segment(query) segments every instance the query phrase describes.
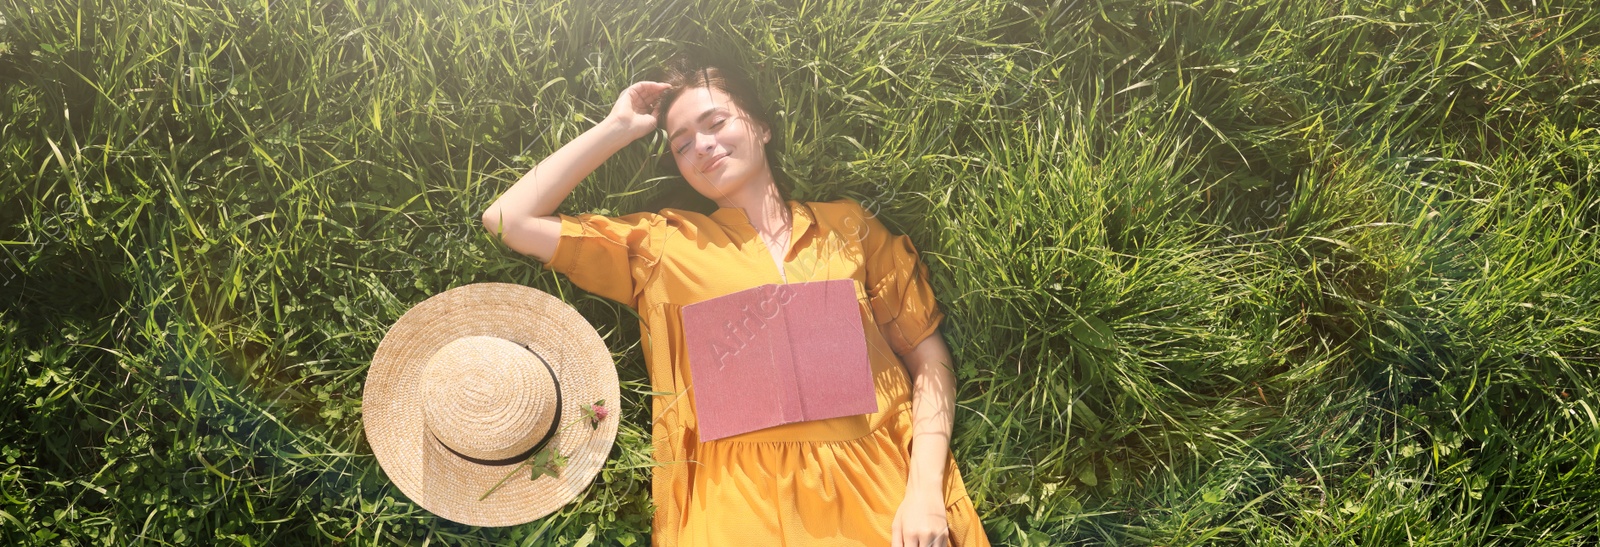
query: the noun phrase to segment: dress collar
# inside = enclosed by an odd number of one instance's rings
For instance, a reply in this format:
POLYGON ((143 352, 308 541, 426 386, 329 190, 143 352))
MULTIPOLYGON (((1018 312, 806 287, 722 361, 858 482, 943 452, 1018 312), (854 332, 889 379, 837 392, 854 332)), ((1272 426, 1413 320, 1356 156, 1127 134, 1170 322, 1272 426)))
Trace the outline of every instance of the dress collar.
MULTIPOLYGON (((794 200, 788 200, 786 204, 790 211, 792 219, 792 233, 803 233, 804 229, 815 223, 808 206, 794 200)), ((749 219, 743 209, 736 207, 720 207, 709 216, 722 225, 750 225, 749 219)))
MULTIPOLYGON (((809 228, 815 224, 815 220, 809 207, 795 200, 788 200, 786 203, 791 213, 792 219, 791 233, 789 239, 791 248, 809 228)), ((713 220, 720 224, 727 226, 751 226, 748 218, 743 209, 736 207, 721 207, 710 215, 713 220)))

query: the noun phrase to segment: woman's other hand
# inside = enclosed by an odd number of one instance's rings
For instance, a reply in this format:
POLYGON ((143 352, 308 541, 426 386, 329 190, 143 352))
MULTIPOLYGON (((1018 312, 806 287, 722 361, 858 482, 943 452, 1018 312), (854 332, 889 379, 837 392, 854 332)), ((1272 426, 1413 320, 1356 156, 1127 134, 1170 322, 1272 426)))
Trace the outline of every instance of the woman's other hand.
POLYGON ((947 547, 949 543, 949 531, 946 510, 942 493, 934 490, 911 488, 907 492, 893 520, 892 528, 891 547, 947 547))
POLYGON ((657 128, 657 120, 655 114, 661 94, 672 86, 667 83, 650 81, 641 81, 633 84, 622 92, 608 115, 609 120, 623 128, 624 132, 632 141, 648 134, 657 128))

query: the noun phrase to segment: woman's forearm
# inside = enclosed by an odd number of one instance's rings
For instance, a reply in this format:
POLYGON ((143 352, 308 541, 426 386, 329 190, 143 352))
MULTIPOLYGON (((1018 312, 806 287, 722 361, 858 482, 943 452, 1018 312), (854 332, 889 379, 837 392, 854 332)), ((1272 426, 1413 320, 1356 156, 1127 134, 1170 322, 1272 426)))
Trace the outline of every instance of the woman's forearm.
POLYGON ((486 223, 503 215, 507 218, 549 217, 579 183, 608 158, 627 145, 634 139, 621 124, 608 117, 567 143, 533 167, 491 205, 485 214, 486 223))
POLYGON ((944 476, 949 456, 949 446, 953 428, 954 399, 956 394, 952 362, 948 348, 939 334, 935 333, 925 339, 904 358, 913 383, 912 408, 913 435, 907 489, 909 494, 914 492, 923 495, 943 495, 944 476))
POLYGON ((618 122, 609 117, 566 144, 532 168, 486 210, 481 218, 485 229, 510 248, 549 263, 559 245, 561 221, 553 215, 557 208, 580 182, 608 158, 636 138, 618 122))

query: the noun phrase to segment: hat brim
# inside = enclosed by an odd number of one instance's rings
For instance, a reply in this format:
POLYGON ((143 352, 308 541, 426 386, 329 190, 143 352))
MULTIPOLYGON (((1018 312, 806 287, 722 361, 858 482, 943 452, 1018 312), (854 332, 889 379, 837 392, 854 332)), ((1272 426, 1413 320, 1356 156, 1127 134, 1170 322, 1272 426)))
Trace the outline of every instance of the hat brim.
POLYGON ((382 469, 405 495, 429 511, 448 520, 475 526, 511 526, 542 518, 572 501, 586 489, 604 464, 615 441, 620 403, 619 381, 611 355, 598 333, 575 309, 551 295, 530 287, 503 283, 478 283, 457 287, 431 297, 408 310, 385 334, 371 362, 363 393, 363 423, 368 440, 382 469), (560 392, 562 423, 581 422, 560 429, 547 443, 568 460, 557 477, 541 476, 531 479, 532 470, 517 463, 487 464, 468 460, 450 451, 428 432, 424 419, 420 371, 431 356, 449 342, 465 336, 494 336, 525 345, 542 355, 554 369, 560 392), (612 415, 594 428, 582 420, 585 409, 601 399, 612 415), (516 475, 494 487, 515 470, 516 475))

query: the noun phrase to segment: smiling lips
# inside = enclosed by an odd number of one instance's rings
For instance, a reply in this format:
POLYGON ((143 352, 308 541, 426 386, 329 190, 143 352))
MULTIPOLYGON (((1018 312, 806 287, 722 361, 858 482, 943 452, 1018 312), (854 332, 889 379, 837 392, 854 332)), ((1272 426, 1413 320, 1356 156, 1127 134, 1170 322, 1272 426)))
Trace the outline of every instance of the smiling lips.
POLYGON ((725 152, 712 158, 701 170, 703 173, 708 172, 716 168, 720 167, 724 160, 729 154, 725 152))

